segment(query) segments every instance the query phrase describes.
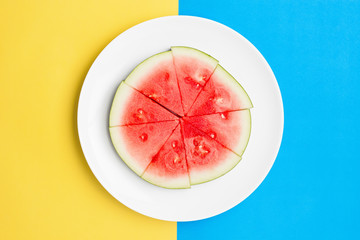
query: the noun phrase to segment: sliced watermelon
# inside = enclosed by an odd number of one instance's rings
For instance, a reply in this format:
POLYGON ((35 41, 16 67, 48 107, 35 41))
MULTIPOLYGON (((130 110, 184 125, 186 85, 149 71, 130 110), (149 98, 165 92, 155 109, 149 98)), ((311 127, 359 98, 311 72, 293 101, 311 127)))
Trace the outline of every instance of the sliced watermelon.
POLYGON ((179 122, 178 120, 169 121, 134 125, 130 125, 115 127, 110 127, 110 133, 111 139, 116 150, 124 162, 137 174, 141 176, 146 168, 152 160, 152 159, 169 137, 179 122))
POLYGON ((184 115, 181 103, 181 99, 172 57, 171 51, 167 51, 155 55, 145 60, 136 67, 129 75, 126 79, 125 82, 131 86, 138 90, 142 93, 176 114, 181 116, 184 115))
POLYGON ((184 113, 187 113, 194 101, 196 97, 205 84, 209 79, 214 70, 218 64, 218 61, 209 55, 203 52, 193 48, 187 47, 171 47, 171 51, 173 55, 175 69, 178 81, 180 92, 182 98, 182 102, 184 113))
POLYGON ((187 167, 185 155, 185 151, 180 125, 178 126, 167 140, 158 153, 153 157, 152 161, 147 168, 142 176, 142 178, 151 183, 158 186, 166 188, 189 188, 190 184, 187 167))
POLYGON ((136 124, 149 123, 163 121, 174 120, 178 118, 173 114, 138 91, 129 86, 123 82, 121 82, 120 86, 119 86, 114 98, 110 113, 109 121, 110 127, 114 126, 118 126, 136 124))
POLYGON ((185 121, 181 120, 181 124, 185 145, 187 162, 191 185, 197 184, 209 181, 219 177, 225 174, 237 165, 241 159, 241 157, 223 146, 206 134, 185 121))
POLYGON ((120 85, 115 96, 110 113, 110 133, 112 142, 123 161, 137 174, 150 183, 166 188, 188 188, 192 185, 210 181, 223 175, 232 169, 240 160, 249 139, 251 126, 250 109, 252 104, 246 92, 236 80, 218 64, 217 60, 198 50, 186 47, 174 47, 169 51, 160 53, 149 58, 138 65, 120 85))
POLYGON ((250 137, 251 125, 251 121, 250 110, 242 110, 238 111, 234 111, 212 114, 208 115, 187 117, 184 120, 205 133, 211 138, 223 145, 234 152, 240 156, 242 156, 243 152, 244 152, 250 137))
POLYGON ((209 114, 230 111, 237 110, 248 109, 253 107, 252 103, 248 95, 239 83, 222 67, 218 65, 210 79, 206 84, 198 96, 191 108, 187 114, 189 116, 196 116, 209 114))

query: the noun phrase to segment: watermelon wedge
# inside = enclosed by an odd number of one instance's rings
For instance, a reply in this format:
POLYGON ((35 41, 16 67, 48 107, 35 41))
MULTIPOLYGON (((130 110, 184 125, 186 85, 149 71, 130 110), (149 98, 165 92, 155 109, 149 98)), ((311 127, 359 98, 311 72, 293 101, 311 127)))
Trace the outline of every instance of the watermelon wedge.
POLYGON ((153 158, 169 137, 179 122, 178 120, 169 121, 134 125, 130 125, 115 127, 110 127, 110 137, 117 152, 125 163, 137 174, 141 176, 153 158))
POLYGON ((215 70, 211 77, 202 90, 199 94, 186 116, 196 116, 215 113, 238 110, 248 109, 253 107, 252 103, 248 95, 241 85, 225 70, 222 66, 218 65, 215 70))
POLYGON ((136 124, 149 123, 156 122, 174 120, 178 118, 173 114, 138 91, 129 86, 125 82, 121 82, 115 95, 112 106, 110 111, 109 124, 110 127, 114 126, 118 126, 136 124))
POLYGON ((223 175, 236 166, 241 159, 242 158, 217 142, 206 134, 185 121, 181 121, 181 125, 183 133, 186 152, 186 156, 187 162, 191 185, 203 183, 217 178, 223 175))
POLYGON ((247 145, 249 138, 250 138, 251 122, 250 110, 240 110, 236 111, 226 112, 200 116, 186 117, 182 118, 190 124, 208 135, 208 136, 240 156, 242 155, 247 145))
POLYGON ((164 107, 179 116, 184 116, 183 111, 180 94, 173 62, 173 58, 170 51, 166 51, 152 56, 141 63, 132 71, 126 79, 125 82, 164 107))
POLYGON ((185 156, 185 150, 180 125, 178 125, 174 131, 159 151, 154 157, 142 176, 142 178, 151 183, 158 186, 166 188, 189 188, 190 184, 187 167, 185 156))
POLYGON ((209 79, 218 64, 218 60, 203 52, 193 48, 187 47, 179 47, 171 47, 171 51, 173 56, 175 69, 178 81, 184 113, 186 114, 190 108, 198 94, 209 79))

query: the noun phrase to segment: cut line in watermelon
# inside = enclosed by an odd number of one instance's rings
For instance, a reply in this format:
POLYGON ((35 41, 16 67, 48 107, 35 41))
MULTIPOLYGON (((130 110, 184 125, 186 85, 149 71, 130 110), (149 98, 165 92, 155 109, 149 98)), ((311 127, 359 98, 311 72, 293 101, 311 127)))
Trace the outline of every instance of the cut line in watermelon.
POLYGON ((203 52, 189 47, 172 47, 171 50, 154 55, 140 63, 119 86, 114 98, 109 117, 109 129, 112 142, 118 154, 128 167, 145 180, 155 185, 165 188, 188 188, 192 185, 209 181, 224 175, 239 163, 249 140, 251 131, 251 120, 250 109, 252 105, 250 98, 242 87, 224 68, 219 65, 217 60, 203 52))
POLYGON ((141 177, 145 180, 155 185, 166 188, 190 188, 190 184, 189 177, 186 160, 184 144, 180 126, 179 124, 161 148, 158 153, 154 156, 152 160, 141 177))
POLYGON ((186 116, 197 116, 228 111, 241 110, 245 109, 249 109, 253 107, 252 103, 248 95, 242 86, 235 80, 233 76, 229 73, 220 65, 218 65, 215 70, 211 77, 204 87, 200 92, 186 116))
POLYGON ((177 79, 173 63, 173 58, 170 51, 166 51, 152 56, 140 63, 128 76, 125 81, 126 83, 160 104, 174 113, 178 116, 184 116, 183 111, 177 79))
POLYGON ((211 138, 240 156, 242 156, 245 150, 249 140, 251 131, 251 117, 250 110, 241 110, 198 116, 185 117, 182 119, 206 134, 211 138))
POLYGON ((225 174, 235 167, 240 161, 241 157, 217 142, 204 133, 185 121, 181 120, 180 122, 184 139, 186 153, 186 157, 188 168, 191 185, 199 184, 213 180, 225 174))
POLYGON ((171 47, 171 50, 173 57, 175 69, 176 74, 180 91, 180 95, 184 112, 186 114, 195 100, 196 97, 201 90, 209 79, 218 64, 218 60, 203 52, 199 50, 193 48, 181 46, 177 46, 175 47, 171 47))
POLYGON ((141 176, 146 168, 152 160, 153 157, 163 145, 179 123, 178 119, 172 121, 140 124, 138 125, 129 125, 110 128, 110 137, 117 152, 130 169, 132 169, 137 175, 141 176))
POLYGON ((121 82, 116 92, 110 112, 109 123, 109 127, 137 124, 149 123, 165 121, 174 120, 179 118, 149 98, 145 96, 141 93, 129 86, 125 82, 121 82))

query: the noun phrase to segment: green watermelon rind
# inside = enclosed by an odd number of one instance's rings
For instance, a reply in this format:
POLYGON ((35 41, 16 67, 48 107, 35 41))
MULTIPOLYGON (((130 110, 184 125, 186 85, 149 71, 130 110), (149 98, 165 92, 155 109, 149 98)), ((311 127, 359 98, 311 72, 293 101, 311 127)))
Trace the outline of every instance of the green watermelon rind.
POLYGON ((222 74, 223 76, 224 77, 220 79, 225 79, 221 82, 223 83, 231 89, 236 89, 236 95, 241 96, 241 100, 245 100, 242 102, 245 102, 245 107, 240 109, 232 109, 229 111, 236 110, 241 110, 253 108, 253 105, 251 100, 248 94, 239 82, 226 70, 219 64, 217 67, 220 71, 217 72, 217 69, 215 69, 214 74, 222 74), (227 81, 230 80, 232 81, 227 81))
POLYGON ((162 52, 153 55, 145 59, 132 70, 125 80, 126 83, 136 89, 137 85, 139 84, 142 79, 142 76, 145 76, 154 69, 153 67, 160 62, 162 57, 165 61, 168 57, 168 59, 172 59, 172 54, 170 50, 162 52))
POLYGON ((127 152, 125 148, 123 148, 119 147, 126 145, 122 143, 125 141, 121 140, 119 143, 120 138, 119 134, 117 134, 116 135, 115 130, 117 127, 111 127, 109 128, 110 136, 111 140, 116 151, 125 164, 135 173, 139 176, 143 173, 143 169, 141 169, 137 166, 135 164, 131 164, 130 158, 131 159, 133 158, 125 153, 127 152))
POLYGON ((118 87, 114 96, 110 111, 109 118, 109 127, 112 127, 118 125, 118 121, 121 117, 123 114, 124 107, 123 109, 123 107, 125 99, 126 99, 131 95, 129 91, 125 91, 127 90, 124 88, 125 83, 122 81, 118 87))
MULTIPOLYGON (((236 159, 233 164, 229 165, 229 167, 224 170, 218 170, 216 174, 212 174, 212 176, 210 177, 202 177, 198 179, 206 179, 204 180, 194 180, 190 173, 190 177, 191 185, 196 185, 212 181, 221 177, 236 167, 241 160, 242 158, 228 149, 230 151, 233 153, 233 158, 236 159)), ((197 175, 203 175, 201 176, 208 175, 210 174, 200 173, 197 175)))
POLYGON ((177 54, 182 55, 190 56, 194 56, 196 58, 204 61, 209 63, 209 64, 214 66, 214 70, 217 65, 218 65, 219 61, 215 58, 208 54, 202 51, 191 47, 183 46, 173 46, 170 48, 173 55, 173 56, 177 54))
POLYGON ((165 185, 160 184, 155 182, 156 181, 149 180, 149 178, 145 178, 144 175, 146 173, 145 171, 143 175, 141 175, 141 177, 142 179, 156 186, 168 189, 187 189, 191 188, 191 185, 189 181, 189 185, 185 187, 173 187, 165 185))
POLYGON ((205 183, 210 182, 219 178, 223 176, 232 170, 241 162, 242 158, 240 157, 236 154, 238 158, 238 160, 232 167, 227 170, 223 172, 219 175, 207 180, 197 182, 193 183, 191 183, 191 186, 196 185, 202 184, 205 183))

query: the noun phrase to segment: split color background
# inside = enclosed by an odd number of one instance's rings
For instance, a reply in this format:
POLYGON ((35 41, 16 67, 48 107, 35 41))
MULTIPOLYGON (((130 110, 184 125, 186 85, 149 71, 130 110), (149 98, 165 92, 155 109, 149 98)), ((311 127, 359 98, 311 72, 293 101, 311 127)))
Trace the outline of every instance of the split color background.
POLYGON ((360 160, 359 156, 360 78, 360 1, 282 1, 190 0, 90 1, 0 0, 0 220, 0 239, 221 239, 360 239, 360 233, 360 160), (206 220, 184 223, 165 222, 145 217, 123 206, 108 194, 95 179, 86 163, 80 148, 76 126, 77 101, 84 78, 92 62, 104 47, 121 32, 141 22, 157 17, 176 14, 201 16, 218 21, 236 30, 255 45, 269 62, 279 83, 283 98, 285 113, 285 128, 282 146, 272 170, 261 186, 245 201, 226 213, 206 220))

